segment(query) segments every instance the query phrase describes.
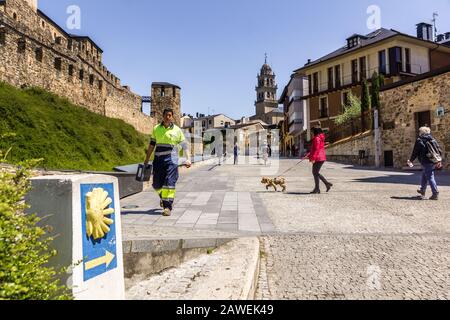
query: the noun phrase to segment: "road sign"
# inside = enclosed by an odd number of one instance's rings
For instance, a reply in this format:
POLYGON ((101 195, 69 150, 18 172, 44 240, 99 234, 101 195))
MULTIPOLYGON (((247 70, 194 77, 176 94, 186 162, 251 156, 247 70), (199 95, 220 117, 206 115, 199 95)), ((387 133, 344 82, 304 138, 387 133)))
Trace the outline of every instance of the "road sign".
POLYGON ((112 184, 81 184, 81 208, 82 230, 83 256, 83 275, 84 281, 90 280, 116 268, 117 268, 117 256, 116 241, 117 237, 116 230, 116 226, 114 190, 114 185, 112 184))

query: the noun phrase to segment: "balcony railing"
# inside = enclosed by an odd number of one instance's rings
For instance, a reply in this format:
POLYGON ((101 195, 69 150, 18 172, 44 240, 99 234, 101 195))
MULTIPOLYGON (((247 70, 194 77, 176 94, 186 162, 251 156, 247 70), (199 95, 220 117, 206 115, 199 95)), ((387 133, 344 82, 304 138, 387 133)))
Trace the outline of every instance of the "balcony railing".
POLYGON ((364 114, 364 124, 362 121, 360 116, 353 119, 347 123, 337 126, 333 130, 328 133, 327 140, 331 143, 333 143, 344 139, 361 133, 367 130, 372 129, 372 117, 371 112, 367 111, 364 114), (362 129, 364 125, 364 130, 362 129))
POLYGON ((318 93, 336 89, 349 85, 356 85, 361 83, 365 79, 369 81, 374 73, 383 74, 386 76, 393 76, 405 74, 423 74, 423 68, 421 65, 411 64, 401 65, 395 66, 391 69, 389 64, 369 69, 364 72, 353 73, 345 75, 339 80, 334 79, 334 86, 328 80, 312 85, 312 94, 316 94, 318 93))

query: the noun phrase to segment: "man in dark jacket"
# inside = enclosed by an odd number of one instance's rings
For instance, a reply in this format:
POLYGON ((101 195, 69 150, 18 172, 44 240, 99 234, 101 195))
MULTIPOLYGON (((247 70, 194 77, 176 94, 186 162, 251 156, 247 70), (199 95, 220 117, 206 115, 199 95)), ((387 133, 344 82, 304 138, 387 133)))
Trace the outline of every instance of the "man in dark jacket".
POLYGON ((435 170, 442 167, 442 162, 433 162, 428 155, 430 153, 427 144, 430 143, 434 146, 436 146, 437 151, 442 157, 442 151, 439 146, 435 139, 432 137, 430 128, 426 127, 419 128, 419 137, 415 145, 414 150, 411 157, 407 164, 411 167, 413 166, 413 162, 418 158, 423 168, 421 187, 417 192, 423 197, 425 197, 427 186, 428 183, 432 190, 433 195, 429 200, 438 200, 439 193, 437 184, 435 178, 435 170))

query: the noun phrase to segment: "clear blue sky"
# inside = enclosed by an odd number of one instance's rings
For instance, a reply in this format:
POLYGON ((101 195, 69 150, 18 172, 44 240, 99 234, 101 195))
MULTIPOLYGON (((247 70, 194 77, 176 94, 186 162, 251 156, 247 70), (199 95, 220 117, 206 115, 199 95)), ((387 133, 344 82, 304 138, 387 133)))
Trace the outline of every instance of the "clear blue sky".
POLYGON ((67 10, 68 5, 78 5, 81 9, 81 30, 67 30, 71 33, 90 36, 104 51, 104 64, 121 79, 123 85, 130 85, 133 91, 141 95, 149 95, 151 83, 162 81, 178 84, 182 89, 182 112, 194 114, 198 112, 224 113, 236 119, 254 114, 256 76, 264 61, 264 52, 268 53, 268 59, 276 74, 279 87, 278 96, 287 83, 293 70, 304 65, 308 58, 315 59, 344 45, 347 37, 354 33, 366 34, 370 32, 366 25, 368 5, 376 4, 381 8, 382 26, 415 35, 415 24, 422 21, 431 22, 433 12, 439 12, 438 23, 439 32, 450 32, 450 0, 413 1, 407 0, 342 0, 338 1, 324 0, 304 1, 294 0, 132 0, 39 0, 39 7, 66 30, 67 10))

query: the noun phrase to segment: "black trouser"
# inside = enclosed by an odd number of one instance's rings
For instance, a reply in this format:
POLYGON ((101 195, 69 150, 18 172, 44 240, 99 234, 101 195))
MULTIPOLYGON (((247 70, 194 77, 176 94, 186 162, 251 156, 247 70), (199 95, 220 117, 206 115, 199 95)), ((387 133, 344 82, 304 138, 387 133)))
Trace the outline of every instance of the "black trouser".
POLYGON ((313 165, 313 174, 315 182, 315 190, 320 190, 320 179, 326 186, 330 185, 330 184, 320 173, 320 171, 322 167, 325 162, 315 162, 313 165))

